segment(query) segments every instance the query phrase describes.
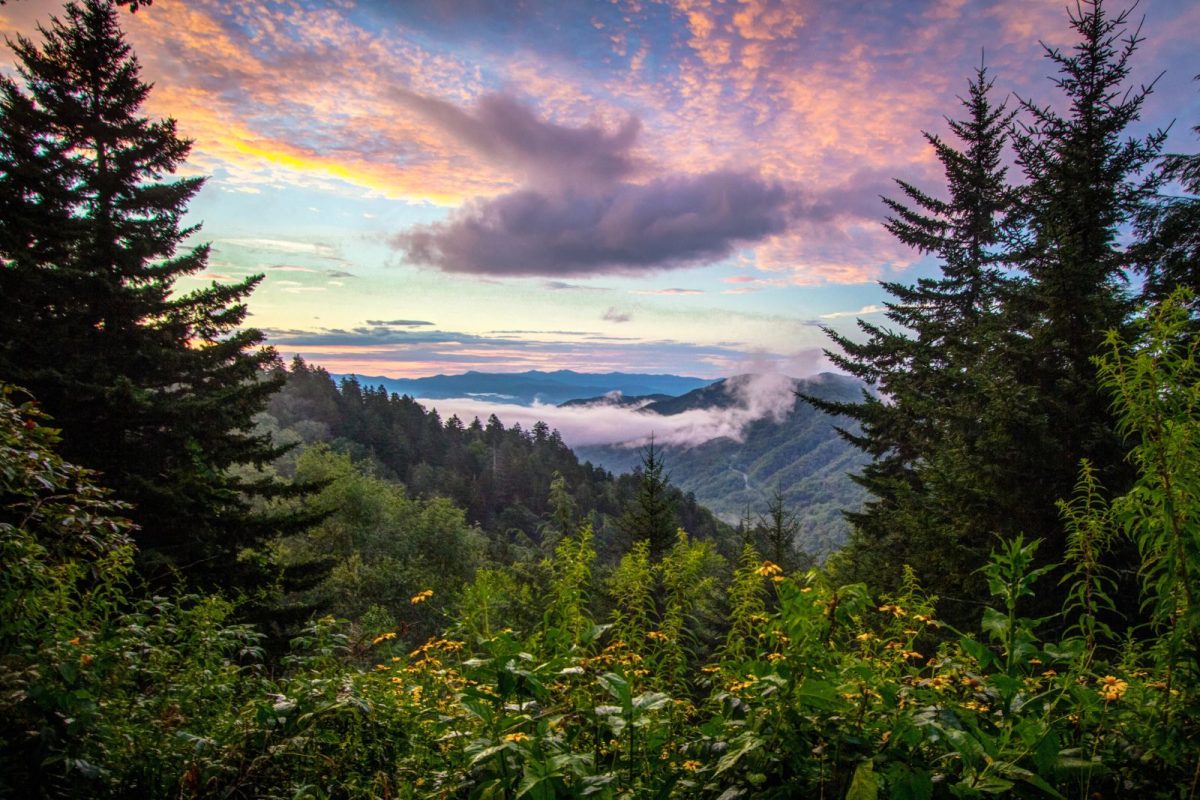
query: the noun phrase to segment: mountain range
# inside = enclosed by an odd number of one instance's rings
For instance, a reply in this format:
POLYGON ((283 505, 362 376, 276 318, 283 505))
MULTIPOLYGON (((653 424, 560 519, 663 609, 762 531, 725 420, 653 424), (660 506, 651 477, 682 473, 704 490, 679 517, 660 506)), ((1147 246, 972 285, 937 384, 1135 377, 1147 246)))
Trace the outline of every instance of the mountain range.
POLYGON ((659 395, 665 397, 681 395, 711 384, 711 379, 661 374, 601 373, 581 373, 570 370, 559 370, 554 372, 530 371, 518 373, 488 373, 472 371, 456 375, 439 375, 413 379, 392 378, 379 376, 351 376, 333 375, 335 379, 354 377, 363 385, 384 387, 387 391, 416 398, 439 399, 469 397, 487 401, 531 405, 536 403, 559 404, 579 398, 596 397, 618 392, 623 396, 659 395))
MULTIPOLYGON (((672 482, 728 522, 735 523, 749 511, 752 520, 765 511, 767 503, 778 489, 799 524, 797 543, 813 555, 823 555, 843 544, 850 530, 841 510, 858 508, 864 499, 863 490, 847 476, 865 465, 867 458, 837 434, 834 425, 846 424, 812 407, 799 396, 805 394, 828 400, 853 401, 861 398, 862 384, 853 378, 831 372, 804 379, 793 379, 782 376, 734 376, 674 397, 641 403, 640 411, 665 417, 718 409, 746 412, 748 420, 738 435, 713 438, 698 444, 656 443, 672 482)), ((627 472, 639 466, 644 452, 640 442, 574 447, 579 457, 616 473, 627 472)), ((575 403, 601 405, 633 398, 593 397, 575 403)))

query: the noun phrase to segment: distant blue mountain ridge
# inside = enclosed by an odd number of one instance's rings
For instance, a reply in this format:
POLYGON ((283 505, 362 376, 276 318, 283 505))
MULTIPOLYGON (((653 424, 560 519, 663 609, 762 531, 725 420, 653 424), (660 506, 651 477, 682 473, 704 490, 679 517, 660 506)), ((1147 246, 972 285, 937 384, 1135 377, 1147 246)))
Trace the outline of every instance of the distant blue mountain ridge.
POLYGON ((665 395, 679 396, 712 384, 716 380, 666 374, 647 374, 616 372, 604 373, 583 373, 570 370, 560 370, 552 372, 530 371, 518 373, 492 373, 472 371, 456 375, 439 375, 413 379, 406 379, 360 375, 332 375, 336 379, 355 377, 361 385, 373 387, 382 385, 387 391, 418 398, 437 399, 471 397, 492 402, 531 405, 536 403, 557 404, 583 397, 598 397, 614 392, 627 396, 665 395))

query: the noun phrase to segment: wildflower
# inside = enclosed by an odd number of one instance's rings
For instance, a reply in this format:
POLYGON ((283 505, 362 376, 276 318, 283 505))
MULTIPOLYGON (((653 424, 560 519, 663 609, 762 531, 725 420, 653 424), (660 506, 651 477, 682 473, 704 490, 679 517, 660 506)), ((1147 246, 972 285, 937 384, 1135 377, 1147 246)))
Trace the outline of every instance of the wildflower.
POLYGON ((92 655, 84 653, 80 658, 82 665, 86 666, 90 666, 94 659, 92 655))
POLYGON ((810 586, 806 586, 801 589, 801 593, 808 593, 812 591, 812 587, 810 586))
POLYGON ((417 605, 424 602, 433 596, 433 591, 429 589, 425 589, 410 598, 410 604, 417 605))
POLYGON ((658 641, 668 641, 669 637, 664 633, 660 631, 654 630, 655 631, 650 631, 646 634, 647 638, 658 641))
POLYGON ((879 607, 878 611, 885 613, 891 613, 897 617, 901 617, 905 616, 907 612, 900 606, 892 604, 886 604, 879 607))
POLYGON ((783 570, 780 566, 768 560, 763 562, 759 569, 755 573, 760 576, 767 577, 781 574, 783 570))
POLYGON ((782 653, 773 652, 767 655, 767 661, 774 663, 782 660, 786 658, 782 653))
POLYGON ((1111 702, 1120 699, 1128 688, 1128 683, 1113 676, 1109 675, 1100 680, 1100 693, 1102 698, 1107 702, 1111 702))
POLYGON ((683 762, 682 767, 685 771, 693 772, 697 771, 701 768, 702 764, 700 761, 694 760, 687 760, 683 762))
POLYGON ((864 642, 870 641, 875 638, 874 634, 870 632, 864 632, 859 634, 855 637, 857 641, 864 642))
POLYGON ((717 665, 707 665, 703 667, 702 666, 701 671, 705 673, 715 673, 720 671, 720 667, 717 665))
POLYGON ((79 646, 81 642, 80 637, 74 637, 68 641, 68 644, 75 646, 79 646))
POLYGON ((374 638, 371 645, 378 645, 383 642, 391 640, 396 638, 396 632, 386 632, 374 638))
POLYGON ((516 743, 526 741, 530 738, 526 733, 520 732, 515 732, 502 736, 502 740, 506 742, 516 743))
POLYGON ((1057 671, 1051 668, 1043 671, 1041 676, 1048 678, 1054 677, 1058 675, 1057 671))
POLYGON ((729 691, 736 692, 743 690, 750 687, 759 680, 752 674, 747 676, 744 681, 733 682, 729 687, 729 691))

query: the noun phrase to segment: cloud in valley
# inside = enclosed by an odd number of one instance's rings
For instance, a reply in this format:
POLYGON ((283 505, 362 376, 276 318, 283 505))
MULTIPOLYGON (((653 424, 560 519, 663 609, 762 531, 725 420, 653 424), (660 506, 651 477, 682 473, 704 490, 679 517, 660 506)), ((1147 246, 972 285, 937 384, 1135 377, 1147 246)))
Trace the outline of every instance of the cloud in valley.
POLYGON ((727 408, 693 409, 667 417, 639 409, 601 404, 563 407, 540 405, 529 406, 490 403, 469 398, 426 400, 419 401, 430 408, 436 408, 444 420, 452 414, 467 422, 476 417, 483 419, 494 413, 507 427, 518 423, 526 430, 537 421, 543 421, 561 433, 565 442, 571 446, 618 443, 630 447, 644 446, 652 434, 657 444, 691 447, 719 438, 742 441, 751 422, 766 418, 782 422, 795 403, 792 379, 778 373, 738 376, 725 384, 737 403, 727 408))

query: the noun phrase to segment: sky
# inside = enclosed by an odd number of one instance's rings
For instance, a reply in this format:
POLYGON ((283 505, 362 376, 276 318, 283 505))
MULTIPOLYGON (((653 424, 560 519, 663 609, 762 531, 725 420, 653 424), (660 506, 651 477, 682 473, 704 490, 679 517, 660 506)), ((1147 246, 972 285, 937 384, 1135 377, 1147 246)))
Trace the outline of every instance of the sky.
MULTIPOLYGON (((614 0, 607 2, 448 0, 426 3, 372 0, 156 0, 151 7, 122 14, 123 25, 153 89, 145 111, 173 119, 194 145, 185 173, 210 176, 187 214, 213 249, 208 268, 179 288, 266 275, 249 302, 250 320, 287 359, 296 353, 337 373, 402 377, 481 371, 551 370, 664 372, 710 378, 769 370, 801 377, 826 369, 824 326, 851 332, 858 317, 879 323, 886 294, 877 283, 936 274, 936 265, 899 245, 885 232, 883 196, 897 197, 897 177, 937 194, 944 181, 922 132, 944 135, 976 66, 985 59, 999 100, 1058 103, 1044 46, 1071 47, 1066 4, 1057 0, 886 0, 830 3, 825 0, 614 0)), ((1135 57, 1132 84, 1155 82, 1139 131, 1173 124, 1167 150, 1194 153, 1200 113, 1200 1, 1141 0, 1132 14, 1145 39, 1135 57)), ((27 34, 62 6, 41 0, 16 0, 0 8, 0 33, 27 34)), ((5 52, 0 69, 12 75, 11 54, 5 52)))

